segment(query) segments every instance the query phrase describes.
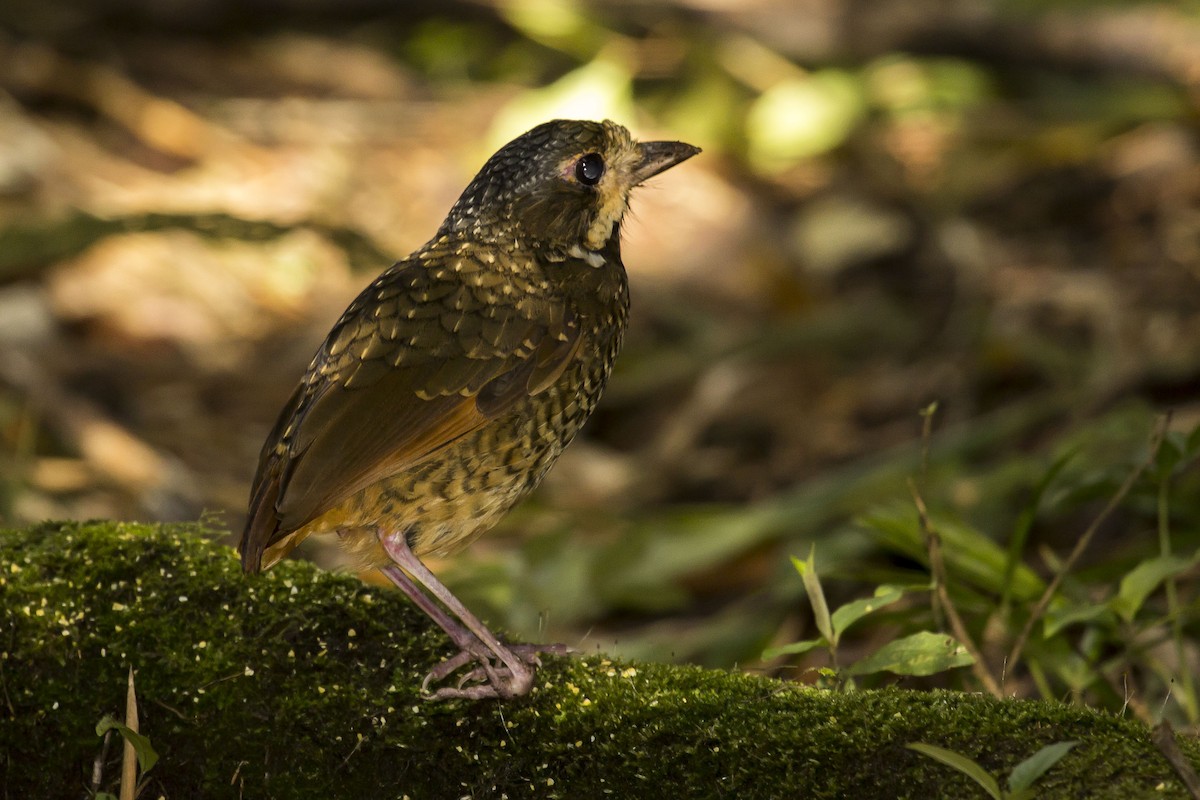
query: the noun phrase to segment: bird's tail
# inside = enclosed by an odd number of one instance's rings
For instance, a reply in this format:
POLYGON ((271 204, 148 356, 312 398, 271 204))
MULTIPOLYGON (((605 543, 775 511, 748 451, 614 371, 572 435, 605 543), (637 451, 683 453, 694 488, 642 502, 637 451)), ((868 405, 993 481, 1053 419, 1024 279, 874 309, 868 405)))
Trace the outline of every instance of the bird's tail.
POLYGON ((279 490, 279 478, 268 477, 257 485, 251 499, 249 516, 238 547, 243 569, 246 573, 255 573, 264 568, 263 561, 264 551, 277 539, 280 520, 276 506, 279 490))

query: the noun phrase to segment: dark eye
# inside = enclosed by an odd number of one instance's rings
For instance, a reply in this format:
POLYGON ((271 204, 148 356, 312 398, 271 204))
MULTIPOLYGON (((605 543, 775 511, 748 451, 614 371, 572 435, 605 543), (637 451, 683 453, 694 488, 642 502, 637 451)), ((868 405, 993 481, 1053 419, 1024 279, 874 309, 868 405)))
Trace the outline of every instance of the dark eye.
POLYGON ((605 166, 603 158, 599 153, 590 153, 582 157, 577 161, 575 169, 575 176, 580 183, 589 186, 595 186, 604 174, 605 166))

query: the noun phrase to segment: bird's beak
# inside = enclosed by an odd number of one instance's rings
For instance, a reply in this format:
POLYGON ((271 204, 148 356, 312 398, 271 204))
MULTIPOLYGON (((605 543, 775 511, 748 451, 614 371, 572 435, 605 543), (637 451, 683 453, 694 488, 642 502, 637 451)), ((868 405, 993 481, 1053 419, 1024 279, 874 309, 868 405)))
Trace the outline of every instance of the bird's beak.
POLYGON ((700 147, 680 142, 655 141, 651 142, 638 143, 637 147, 641 155, 641 159, 634 170, 635 186, 701 152, 700 147))

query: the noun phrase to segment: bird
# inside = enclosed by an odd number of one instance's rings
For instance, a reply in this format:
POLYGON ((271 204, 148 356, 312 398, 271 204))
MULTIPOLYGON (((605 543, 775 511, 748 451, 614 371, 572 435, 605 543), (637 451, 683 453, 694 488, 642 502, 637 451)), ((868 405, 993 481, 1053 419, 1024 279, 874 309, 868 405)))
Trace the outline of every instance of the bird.
POLYGON ((331 534, 362 568, 377 568, 444 631, 458 651, 426 674, 420 691, 429 700, 521 697, 532 691, 540 653, 567 653, 563 645, 505 644, 443 584, 422 559, 449 556, 475 541, 534 489, 594 410, 621 346, 629 311, 629 287, 620 251, 621 227, 634 188, 701 151, 680 141, 638 141, 618 122, 558 119, 540 124, 506 144, 486 161, 428 242, 378 275, 348 306, 318 349, 261 449, 239 551, 244 572, 257 573, 274 565, 309 535, 331 534))

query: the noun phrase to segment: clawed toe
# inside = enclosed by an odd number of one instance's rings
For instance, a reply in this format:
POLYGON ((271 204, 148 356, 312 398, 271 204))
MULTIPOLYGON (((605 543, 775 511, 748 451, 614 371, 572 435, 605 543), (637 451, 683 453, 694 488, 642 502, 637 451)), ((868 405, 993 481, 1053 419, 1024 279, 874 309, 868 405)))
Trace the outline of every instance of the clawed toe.
POLYGON ((422 693, 429 694, 429 685, 440 681, 471 661, 480 657, 466 650, 463 650, 435 666, 424 678, 421 687, 422 693))
POLYGON ((445 672, 453 673, 455 669, 445 670, 441 668, 451 661, 457 662, 456 669, 475 657, 467 653, 467 659, 461 653, 443 662, 421 682, 421 689, 427 700, 465 699, 476 700, 494 697, 523 697, 533 686, 534 669, 521 662, 515 670, 504 666, 495 666, 484 657, 475 668, 461 675, 454 686, 444 686, 430 692, 430 684, 445 677, 445 672))
POLYGON ((506 647, 503 654, 484 651, 477 648, 466 648, 435 666, 423 680, 421 688, 426 700, 504 698, 524 696, 532 689, 536 667, 541 665, 540 653, 563 654, 571 652, 565 645, 555 644, 547 645, 519 644, 506 647), (460 675, 453 686, 446 686, 431 690, 431 686, 447 678, 472 662, 475 666, 460 675))

